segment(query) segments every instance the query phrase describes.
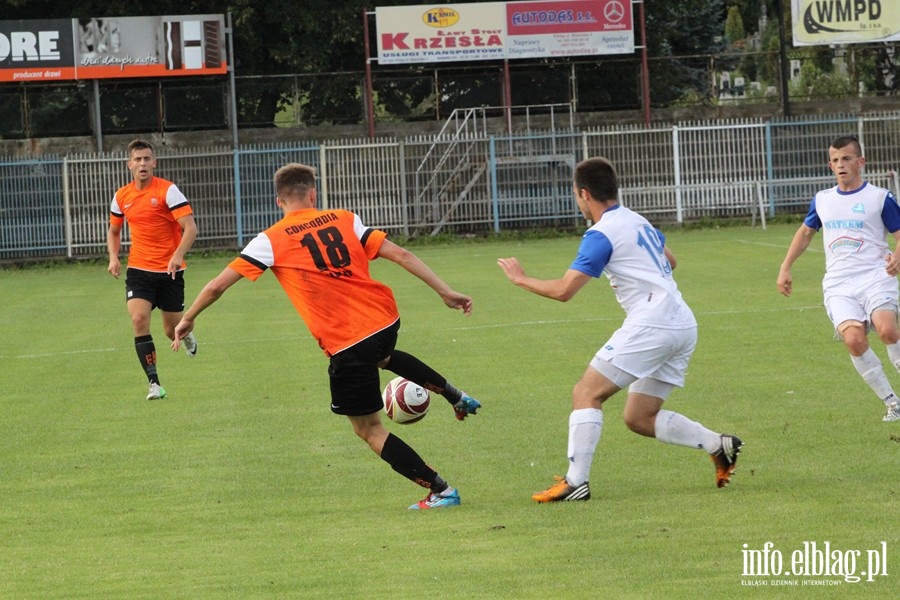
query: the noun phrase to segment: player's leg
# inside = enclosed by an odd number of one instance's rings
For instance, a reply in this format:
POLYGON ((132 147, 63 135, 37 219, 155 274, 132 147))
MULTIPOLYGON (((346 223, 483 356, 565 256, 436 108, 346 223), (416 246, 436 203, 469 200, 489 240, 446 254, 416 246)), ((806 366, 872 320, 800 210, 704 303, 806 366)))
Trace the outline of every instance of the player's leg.
POLYGON ((367 415, 347 415, 357 436, 364 440, 374 452, 390 465, 394 471, 420 486, 429 490, 428 495, 422 500, 412 505, 409 509, 425 509, 446 507, 460 504, 459 492, 447 484, 436 471, 427 465, 417 452, 400 438, 387 430, 383 425, 380 411, 367 415))
POLYGON ((586 500, 590 499, 589 479, 593 458, 602 433, 603 419, 602 405, 604 401, 632 382, 634 377, 614 366, 605 358, 601 359, 598 352, 572 391, 573 409, 569 417, 567 456, 569 465, 565 478, 557 478, 557 482, 546 490, 536 493, 531 498, 537 502, 543 503, 578 500, 586 500))
MULTIPOLYGON (((897 323, 897 311, 895 305, 884 305, 872 312, 872 323, 881 340, 885 345, 892 364, 900 371, 900 330, 897 323)), ((886 411, 882 421, 888 422, 900 421, 900 400, 896 396, 885 398, 886 411)))
POLYGON ((886 375, 881 361, 869 345, 866 333, 866 324, 858 321, 845 321, 838 326, 838 332, 850 355, 852 363, 860 376, 886 406, 898 399, 886 375))
POLYGON ((885 278, 865 288, 861 293, 865 295, 860 299, 863 306, 864 314, 869 315, 872 329, 876 331, 881 341, 885 344, 891 362, 900 372, 900 328, 898 328, 898 307, 900 303, 900 286, 896 277, 885 277, 885 278))
POLYGON ((658 355, 661 359, 653 361, 658 365, 653 372, 630 385, 623 413, 624 423, 634 432, 649 437, 654 437, 664 443, 705 450, 716 466, 716 483, 719 488, 728 484, 735 469, 737 457, 743 444, 736 436, 715 432, 677 412, 662 409, 663 404, 675 388, 684 386, 686 372, 697 341, 697 328, 681 330, 668 330, 656 331, 656 345, 645 353, 649 356, 658 355))
POLYGON ((891 307, 881 307, 872 313, 872 324, 881 341, 885 344, 891 362, 896 369, 900 372, 900 328, 898 328, 898 315, 897 311, 891 307))
MULTIPOLYGON (((167 274, 159 280, 158 287, 157 304, 162 314, 164 333, 170 340, 174 340, 175 334, 175 328, 182 318, 184 311, 184 285, 183 270, 176 273, 175 279, 167 274)), ((181 344, 184 348, 187 356, 192 357, 196 355, 198 347, 195 335, 193 331, 181 340, 181 344)))
POLYGON ((644 327, 630 327, 624 326, 615 332, 592 359, 589 366, 573 389, 573 409, 569 419, 568 446, 568 470, 565 478, 559 478, 556 484, 531 496, 538 503, 574 500, 587 500, 590 496, 588 484, 593 457, 602 434, 603 417, 602 404, 621 389, 631 385, 640 375, 655 370, 658 361, 665 358, 660 351, 654 354, 655 340, 655 330, 644 327))
POLYGON ((663 443, 704 450, 709 454, 716 467, 716 478, 717 488, 726 486, 735 470, 737 458, 743 443, 737 436, 715 432, 677 412, 661 409, 663 402, 675 386, 649 377, 636 382, 630 386, 624 412, 624 421, 632 431, 648 437, 654 437, 663 443))
POLYGON ((381 458, 390 465, 393 470, 416 484, 438 493, 446 490, 449 486, 433 469, 428 466, 415 450, 385 428, 382 422, 380 407, 378 412, 362 415, 347 415, 356 434, 381 458))
POLYGON ((135 349, 140 365, 148 380, 148 393, 146 397, 149 400, 164 398, 167 394, 161 386, 157 370, 157 357, 155 345, 150 330, 151 315, 156 295, 154 285, 146 272, 134 269, 126 269, 126 305, 133 328, 135 349))
POLYGON ((392 347, 396 339, 395 332, 383 331, 331 357, 328 370, 331 394, 331 409, 333 413, 347 416, 356 434, 396 472, 422 487, 429 489, 429 493, 424 500, 410 507, 416 509, 436 508, 460 504, 459 493, 444 481, 435 470, 428 466, 415 450, 384 427, 381 419, 382 403, 378 362, 392 347))
POLYGON ((880 314, 883 310, 876 310, 878 288, 873 290, 862 290, 864 295, 857 294, 857 290, 829 290, 825 297, 826 309, 838 335, 850 354, 852 364, 860 376, 884 404, 889 407, 897 398, 885 372, 881 361, 869 345, 868 338, 869 312, 871 312, 873 327, 875 319, 884 326, 885 315, 880 314), (871 310, 867 312, 867 304, 871 306, 871 310))
POLYGON ((677 413, 661 410, 663 404, 675 388, 684 386, 686 372, 697 341, 697 328, 679 330, 655 330, 651 335, 656 342, 648 345, 642 356, 644 363, 635 363, 642 371, 642 376, 630 385, 623 412, 624 423, 634 432, 649 437, 655 437, 665 443, 705 449, 711 453, 720 448, 720 435, 677 413))
MULTIPOLYGON (((392 348, 389 355, 378 363, 378 367, 386 369, 417 384, 426 389, 443 396, 453 406, 457 420, 463 420, 470 414, 474 414, 482 406, 479 402, 452 384, 442 375, 418 358, 408 353, 392 348)), ((390 328, 396 338, 400 325, 399 321, 390 328)))

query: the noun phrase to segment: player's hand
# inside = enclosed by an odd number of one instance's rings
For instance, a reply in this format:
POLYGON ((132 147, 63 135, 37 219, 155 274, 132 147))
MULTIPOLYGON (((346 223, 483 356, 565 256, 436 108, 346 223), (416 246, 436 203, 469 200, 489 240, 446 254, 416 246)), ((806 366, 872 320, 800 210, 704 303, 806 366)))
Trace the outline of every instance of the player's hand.
POLYGON ((168 262, 166 273, 174 280, 179 269, 182 263, 180 261, 176 261, 174 257, 168 262))
POLYGON ((518 260, 514 257, 508 258, 500 258, 496 261, 511 282, 516 283, 520 280, 525 277, 525 273, 518 260))
POLYGON ((176 352, 179 350, 181 340, 191 333, 194 327, 194 323, 193 320, 187 320, 183 318, 176 327, 174 333, 174 338, 171 344, 172 350, 176 352))
POLYGON ((886 269, 887 273, 891 276, 897 276, 900 272, 900 255, 896 252, 886 256, 886 269))
POLYGON ((176 251, 170 259, 167 268, 166 273, 170 275, 173 280, 176 278, 176 274, 181 268, 184 261, 184 255, 180 251, 176 251))
POLYGON ((115 278, 118 279, 120 275, 121 267, 121 262, 117 259, 111 259, 108 266, 107 271, 110 274, 115 278))
POLYGON ((792 292, 792 277, 789 270, 780 270, 777 282, 777 287, 779 292, 788 298, 792 292))
POLYGON ((465 295, 451 290, 451 291, 446 294, 442 297, 446 306, 455 309, 462 310, 466 316, 470 316, 472 309, 472 299, 465 295))

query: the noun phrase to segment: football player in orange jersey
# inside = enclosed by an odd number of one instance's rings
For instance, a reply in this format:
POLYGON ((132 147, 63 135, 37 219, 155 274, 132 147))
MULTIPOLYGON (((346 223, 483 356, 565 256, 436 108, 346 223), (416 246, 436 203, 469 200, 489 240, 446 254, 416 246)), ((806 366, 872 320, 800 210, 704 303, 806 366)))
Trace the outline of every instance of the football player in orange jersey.
POLYGON ((418 358, 395 348, 401 320, 391 288, 369 277, 369 261, 381 257, 396 263, 431 287, 448 307, 471 314, 472 298, 453 290, 414 254, 389 241, 385 232, 364 226, 359 216, 347 210, 318 210, 314 168, 292 162, 275 173, 276 204, 283 210, 284 218, 252 240, 226 268, 203 288, 176 328, 172 347, 176 351, 192 332, 197 315, 221 297, 227 289, 244 277, 254 281, 270 268, 330 361, 331 412, 348 417, 356 434, 395 471, 429 491, 428 495, 409 509, 441 508, 460 504, 459 494, 407 444, 385 428, 381 420, 382 404, 379 368, 387 369, 445 397, 453 407, 459 421, 476 412, 481 403, 459 390, 418 358))
MULTIPOLYGON (((148 400, 164 398, 167 394, 160 382, 157 370, 156 350, 150 330, 151 311, 158 306, 162 314, 164 330, 168 339, 174 339, 174 330, 184 312, 184 257, 198 234, 190 204, 174 183, 153 175, 157 164, 152 145, 138 138, 127 145, 128 166, 134 181, 117 190, 111 203, 107 242, 109 257, 108 272, 117 280, 121 272, 119 253, 121 246, 121 232, 124 222, 128 222, 131 242, 126 273, 126 306, 132 322, 136 352, 149 383, 148 400)), ((183 340, 188 356, 195 356, 197 349, 196 339, 191 335, 183 340)))

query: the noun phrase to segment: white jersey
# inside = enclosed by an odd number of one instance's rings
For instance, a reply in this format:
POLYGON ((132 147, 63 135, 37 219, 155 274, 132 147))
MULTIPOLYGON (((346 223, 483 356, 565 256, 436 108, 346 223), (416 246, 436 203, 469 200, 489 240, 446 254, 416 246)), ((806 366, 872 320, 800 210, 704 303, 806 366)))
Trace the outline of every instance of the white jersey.
POLYGON ((696 327, 697 323, 692 312, 683 299, 672 276, 672 269, 664 253, 665 237, 642 216, 617 204, 604 212, 599 221, 584 234, 578 255, 570 268, 594 277, 606 274, 619 302, 626 314, 625 324, 670 329, 686 329, 696 327))
POLYGON ((853 278, 877 276, 880 272, 882 278, 891 278, 886 272, 886 257, 892 253, 886 241, 886 235, 900 229, 900 208, 893 196, 888 190, 864 182, 857 190, 843 191, 836 186, 816 193, 804 223, 813 229, 822 230, 826 262, 826 273, 822 284, 827 289, 853 278))

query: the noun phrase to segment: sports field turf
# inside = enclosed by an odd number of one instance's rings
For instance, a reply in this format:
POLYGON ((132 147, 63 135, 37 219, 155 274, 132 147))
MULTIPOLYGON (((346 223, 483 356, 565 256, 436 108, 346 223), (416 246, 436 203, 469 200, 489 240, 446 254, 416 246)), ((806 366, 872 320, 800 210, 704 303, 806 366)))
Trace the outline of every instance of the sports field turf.
MULTIPOLYGON (((416 353, 484 404, 478 415, 457 423, 449 406, 437 397, 427 418, 415 425, 391 427, 461 492, 463 506, 440 511, 407 511, 425 492, 396 474, 353 435, 347 420, 330 414, 326 361, 270 273, 256 283, 242 281, 198 319, 199 354, 194 360, 167 350, 158 313, 152 318, 166 400, 148 403, 123 302, 124 284, 107 276, 104 263, 0 271, 0 598, 70 599, 339 598, 893 598, 900 597, 900 423, 882 423, 883 407, 853 370, 845 349, 833 339, 821 302, 822 251, 819 237, 794 268, 795 294, 789 300, 776 293, 774 278, 796 225, 666 231, 678 261, 676 277, 700 324, 700 339, 684 389, 675 392, 666 407, 746 441, 731 487, 716 490, 712 464, 703 452, 667 445, 628 432, 621 422, 622 398, 610 400, 592 477, 590 502, 537 506, 529 497, 564 473, 570 391, 592 354, 623 319, 604 277, 564 304, 532 296, 509 283, 495 263, 497 257, 518 256, 530 275, 560 277, 576 251, 579 238, 448 244, 413 248, 452 286, 473 296, 476 305, 470 319, 446 308, 431 290, 390 262, 374 262, 374 275, 393 286, 403 315, 399 348, 416 353), (765 564, 790 572, 793 558, 828 543, 830 570, 862 577, 818 576, 807 561, 808 575, 747 576, 747 556, 760 556, 769 541, 765 564), (871 558, 887 558, 876 576, 863 575, 871 558)), ((230 257, 189 257, 188 302, 230 257)), ((874 349, 884 359, 884 347, 872 336, 874 349)), ((891 369, 888 376, 900 389, 900 376, 891 369)))

